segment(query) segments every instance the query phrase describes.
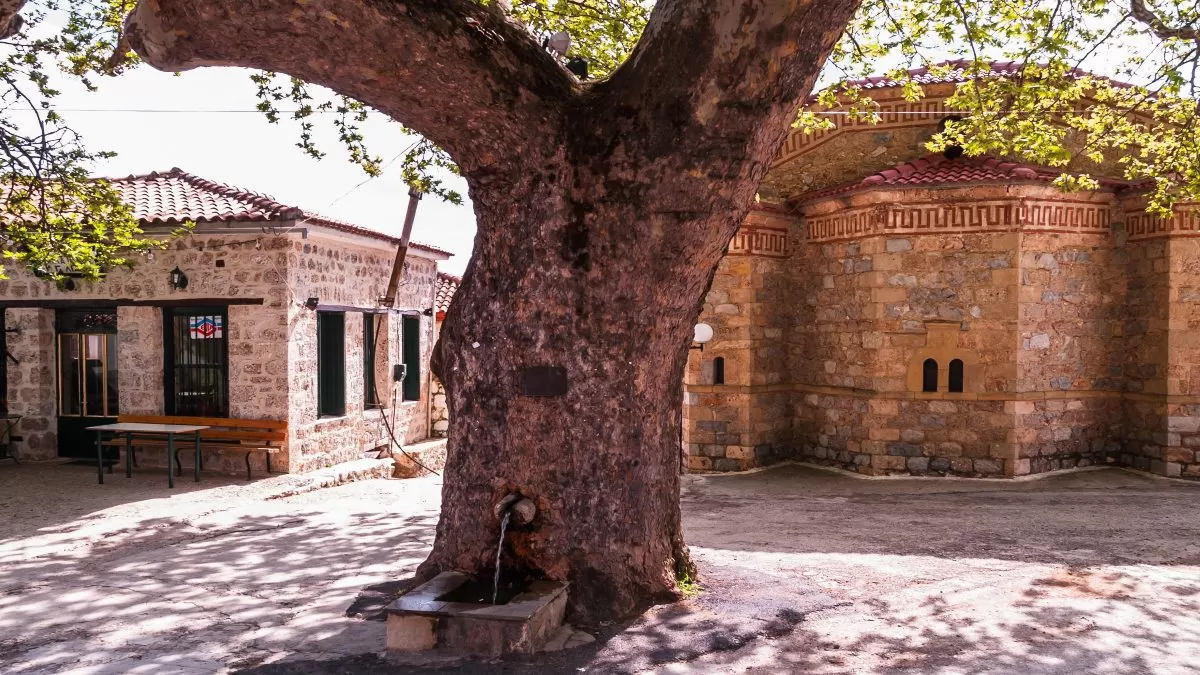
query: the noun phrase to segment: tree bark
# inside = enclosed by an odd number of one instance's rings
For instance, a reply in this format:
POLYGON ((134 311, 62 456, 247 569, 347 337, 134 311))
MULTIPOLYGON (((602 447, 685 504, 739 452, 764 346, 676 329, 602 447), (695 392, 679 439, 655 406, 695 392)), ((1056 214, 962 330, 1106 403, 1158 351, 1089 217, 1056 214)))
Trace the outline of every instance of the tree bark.
POLYGON ((675 594, 675 579, 690 568, 680 524, 679 496, 682 377, 694 322, 723 249, 747 213, 759 183, 829 52, 857 5, 856 0, 660 0, 634 54, 611 78, 586 86, 577 84, 493 6, 483 8, 467 0, 309 0, 301 5, 260 0, 143 0, 128 24, 135 49, 157 67, 180 70, 199 65, 241 65, 286 72, 363 100, 441 144, 462 165, 477 216, 476 248, 446 318, 434 365, 447 389, 451 420, 442 514, 433 551, 419 571, 424 578, 449 569, 484 575, 493 569, 500 524, 494 507, 510 493, 528 497, 539 507, 535 521, 510 533, 503 563, 509 571, 568 581, 570 618, 586 626, 622 618, 675 594))
POLYGON ((6 39, 16 34, 23 27, 24 22, 19 13, 28 0, 0 0, 0 40, 6 39))

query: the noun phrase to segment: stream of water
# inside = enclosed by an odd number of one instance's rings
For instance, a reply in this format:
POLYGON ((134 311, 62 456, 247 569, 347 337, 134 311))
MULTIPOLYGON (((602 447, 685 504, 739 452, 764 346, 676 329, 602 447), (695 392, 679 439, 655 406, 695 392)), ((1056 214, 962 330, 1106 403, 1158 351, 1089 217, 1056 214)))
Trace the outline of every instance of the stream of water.
POLYGON ((511 511, 506 510, 503 517, 501 525, 500 536, 497 549, 494 579, 493 602, 493 606, 497 602, 500 579, 501 561, 502 550, 507 527, 509 523, 511 515, 511 511))

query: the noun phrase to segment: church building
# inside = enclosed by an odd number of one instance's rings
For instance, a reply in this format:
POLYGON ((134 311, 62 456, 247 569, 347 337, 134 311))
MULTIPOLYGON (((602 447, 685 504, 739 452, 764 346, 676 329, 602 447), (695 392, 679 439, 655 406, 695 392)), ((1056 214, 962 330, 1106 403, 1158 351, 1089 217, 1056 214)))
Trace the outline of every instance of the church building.
MULTIPOLYGON (((692 471, 738 471, 790 459, 872 475, 900 474, 1011 477, 1104 464, 1130 467, 1165 476, 1200 478, 1200 227, 1191 206, 1181 205, 1170 220, 1148 213, 1144 188, 1120 179, 1119 171, 1071 165, 1102 180, 1094 191, 1063 192, 1052 184, 1062 170, 1015 163, 1004 158, 931 155, 924 144, 953 113, 944 102, 961 79, 912 71, 927 95, 916 103, 903 99, 899 82, 879 77, 859 83, 879 104, 882 123, 872 124, 838 117, 836 128, 814 134, 793 133, 773 164, 758 203, 732 241, 715 277, 699 320, 715 328, 715 339, 691 354, 685 384, 683 462, 692 471)), ((996 63, 992 69, 1001 77, 1013 64, 996 63)))

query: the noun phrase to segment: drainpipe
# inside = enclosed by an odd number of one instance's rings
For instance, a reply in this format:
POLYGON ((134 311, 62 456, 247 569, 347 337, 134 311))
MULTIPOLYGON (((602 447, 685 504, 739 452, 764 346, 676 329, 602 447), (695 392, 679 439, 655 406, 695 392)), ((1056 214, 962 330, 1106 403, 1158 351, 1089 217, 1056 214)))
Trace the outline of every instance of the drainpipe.
POLYGON ((401 278, 412 229, 415 218, 417 207, 423 193, 415 188, 409 187, 409 200, 401 237, 390 278, 386 295, 381 301, 385 308, 391 309, 394 304, 401 278))

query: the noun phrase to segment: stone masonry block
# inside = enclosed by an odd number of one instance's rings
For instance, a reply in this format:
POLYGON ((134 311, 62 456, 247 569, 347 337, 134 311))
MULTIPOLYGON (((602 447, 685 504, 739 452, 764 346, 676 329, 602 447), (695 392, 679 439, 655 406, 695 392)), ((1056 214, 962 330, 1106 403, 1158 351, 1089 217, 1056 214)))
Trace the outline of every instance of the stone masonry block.
POLYGON ((872 455, 871 467, 882 470, 903 470, 906 466, 906 458, 901 456, 894 456, 872 455))
POLYGON ((888 455, 906 457, 918 457, 924 455, 921 446, 911 443, 898 442, 888 444, 887 449, 888 455))

